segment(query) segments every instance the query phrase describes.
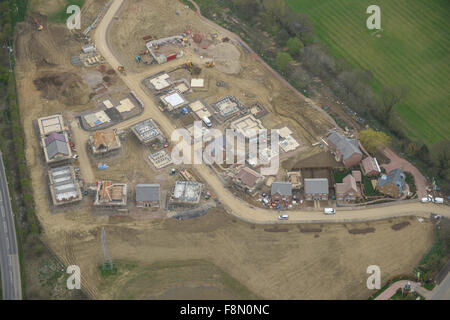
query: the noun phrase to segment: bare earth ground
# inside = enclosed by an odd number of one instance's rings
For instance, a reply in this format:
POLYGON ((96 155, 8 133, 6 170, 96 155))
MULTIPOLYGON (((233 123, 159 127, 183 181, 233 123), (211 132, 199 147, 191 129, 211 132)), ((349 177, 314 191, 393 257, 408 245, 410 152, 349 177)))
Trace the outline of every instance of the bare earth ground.
MULTIPOLYGON (((43 239, 66 265, 77 264, 82 269, 83 288, 92 298, 142 298, 146 299, 202 297, 233 298, 303 299, 322 298, 336 299, 355 298, 364 299, 371 294, 365 287, 367 265, 378 264, 382 271, 382 279, 386 280, 399 274, 410 272, 433 242, 432 224, 428 222, 419 223, 416 218, 407 218, 356 225, 324 225, 319 233, 300 232, 302 226, 292 225, 276 227, 250 224, 235 220, 220 207, 195 220, 151 219, 136 221, 129 216, 123 217, 93 216, 89 205, 69 208, 62 212, 53 214, 50 206, 41 151, 31 122, 39 117, 61 111, 66 120, 72 120, 75 114, 92 106, 92 102, 69 106, 55 100, 44 99, 32 81, 48 73, 80 72, 70 65, 70 56, 79 52, 81 46, 63 26, 48 25, 44 22, 46 29, 38 34, 33 24, 25 23, 18 26, 16 42, 17 82, 21 113, 25 134, 27 159, 30 171, 36 204, 36 211, 43 228, 43 239), (101 226, 105 226, 111 254, 119 269, 119 274, 103 279, 97 268, 102 261, 99 235, 101 226), (367 234, 350 234, 347 229, 363 228, 374 227, 377 231, 367 234), (399 231, 392 230, 389 226, 404 220, 410 221, 411 225, 399 231), (212 274, 205 279, 199 275, 212 274)), ((268 98, 293 103, 278 111, 299 120, 293 124, 305 140, 311 140, 322 130, 305 120, 313 117, 313 109, 305 106, 305 113, 294 113, 291 106, 300 102, 270 77, 265 78, 265 71, 241 51, 241 73, 239 77, 223 73, 219 77, 232 85, 231 92, 240 98, 239 92, 246 91, 260 95, 263 103, 271 111, 275 111, 268 98)), ((163 184, 171 185, 167 171, 154 172, 145 161, 142 148, 129 136, 122 155, 109 161, 111 171, 101 172, 95 169, 95 163, 87 156, 79 161, 91 162, 91 173, 81 164, 82 175, 91 181, 102 178, 123 179, 131 184, 156 180, 163 184)), ((129 1, 129 6, 124 8, 123 15, 132 21, 137 14, 135 25, 144 18, 140 13, 150 14, 145 21, 151 24, 140 27, 153 31, 133 30, 126 23, 123 30, 117 30, 119 44, 132 37, 141 38, 149 33, 164 36, 183 31, 176 23, 163 23, 175 13, 175 6, 168 9, 165 1, 152 1, 150 9, 147 1, 129 1), (130 13, 134 5, 143 7, 136 13, 130 13), (156 30, 153 24, 159 23, 162 31, 156 30)), ((83 28, 94 18, 102 4, 98 4, 90 13, 91 20, 83 20, 83 28)), ((132 47, 124 59, 135 59, 132 47)), ((270 116, 273 123, 288 121, 270 116)), ((85 139, 86 133, 78 129, 76 133, 85 139)), ((208 70, 215 80, 217 70, 208 70)), ((92 8, 93 1, 88 1, 86 8, 92 8)), ((187 24, 195 24, 188 18, 187 24)))
MULTIPOLYGON (((188 95, 188 99, 202 98, 209 104, 227 95, 233 95, 246 105, 258 101, 266 107, 270 114, 262 119, 264 125, 269 128, 275 128, 283 124, 289 124, 295 131, 301 143, 310 144, 315 142, 329 129, 333 127, 333 123, 309 103, 300 99, 283 85, 265 68, 256 59, 253 55, 249 54, 233 39, 228 43, 224 43, 220 40, 221 32, 203 21, 194 11, 185 9, 181 2, 175 0, 169 1, 158 0, 149 2, 134 0, 130 0, 125 2, 118 17, 111 26, 109 39, 115 54, 119 57, 119 61, 127 68, 145 76, 163 70, 169 71, 189 59, 200 66, 202 70, 200 76, 206 78, 209 84, 207 92, 201 92, 188 95), (194 44, 184 49, 185 56, 177 60, 160 66, 148 66, 136 63, 135 57, 145 50, 145 42, 142 38, 148 35, 152 35, 157 38, 161 38, 183 33, 189 28, 192 34, 200 33, 205 40, 200 44, 198 54, 193 51, 194 44), (212 69, 203 68, 205 60, 215 58, 217 66, 212 69), (219 80, 228 83, 228 88, 219 88, 214 84, 219 80), (213 40, 210 34, 219 34, 217 39, 213 40), (178 17, 175 12, 178 9, 181 13, 178 17), (240 57, 237 63, 235 57, 240 57), (202 48, 206 43, 207 49, 202 48)), ((186 78, 191 79, 187 73, 186 78)))
MULTIPOLYGON (((101 262, 100 251, 99 228, 92 228, 88 233, 74 232, 67 235, 66 246, 72 247, 74 261, 80 265, 89 284, 100 288, 101 298, 145 298, 161 295, 173 288, 215 287, 217 291, 226 289, 226 283, 211 276, 198 277, 198 265, 191 265, 183 269, 174 269, 174 265, 186 263, 193 259, 213 263, 260 297, 270 299, 366 299, 371 293, 366 287, 366 268, 373 264, 380 266, 383 281, 413 269, 433 241, 432 223, 426 222, 419 223, 416 218, 405 218, 367 224, 337 225, 324 225, 321 232, 301 232, 302 226, 257 226, 234 220, 218 208, 206 216, 190 221, 162 220, 142 223, 110 225, 106 227, 111 254, 123 273, 112 281, 103 281, 96 268, 101 262), (395 232, 390 226, 405 220, 410 221, 411 225, 395 232), (374 227, 376 232, 364 234, 350 234, 349 229, 363 229, 374 227), (170 281, 175 276, 178 281, 170 281), (155 263, 164 264, 158 267, 155 263)), ((230 293, 236 298, 253 297, 242 289, 230 293)), ((204 274, 220 273, 212 266, 203 266, 202 270, 210 270, 204 274)), ((320 228, 319 224, 307 228, 320 228)))

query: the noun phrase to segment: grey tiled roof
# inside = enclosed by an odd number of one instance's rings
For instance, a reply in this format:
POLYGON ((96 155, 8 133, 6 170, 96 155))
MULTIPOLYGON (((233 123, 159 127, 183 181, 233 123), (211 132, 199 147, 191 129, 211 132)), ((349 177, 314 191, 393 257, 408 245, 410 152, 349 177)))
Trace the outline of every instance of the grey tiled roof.
POLYGON ((159 201, 159 193, 160 185, 158 184, 139 184, 137 185, 136 186, 136 201, 140 202, 153 201, 159 201))
POLYGON ((393 170, 386 175, 384 175, 377 180, 377 186, 378 184, 381 188, 382 187, 388 184, 392 183, 398 187, 400 191, 401 192, 402 192, 405 184, 405 175, 401 169, 398 168, 393 170))
POLYGON ((320 178, 310 179, 306 178, 305 180, 304 178, 305 186, 305 193, 308 194, 328 194, 329 192, 328 178, 320 178))
POLYGON ((359 148, 357 139, 349 139, 343 136, 334 130, 327 138, 333 145, 335 145, 342 155, 344 160, 348 159, 350 157, 355 153, 360 154, 362 154, 359 148))
POLYGON ((59 140, 55 140, 46 146, 47 150, 48 158, 50 159, 54 158, 57 154, 61 154, 67 156, 69 155, 69 151, 67 143, 59 140))
POLYGON ((278 193, 282 196, 291 196, 292 194, 292 184, 288 182, 273 182, 271 186, 271 195, 278 193))

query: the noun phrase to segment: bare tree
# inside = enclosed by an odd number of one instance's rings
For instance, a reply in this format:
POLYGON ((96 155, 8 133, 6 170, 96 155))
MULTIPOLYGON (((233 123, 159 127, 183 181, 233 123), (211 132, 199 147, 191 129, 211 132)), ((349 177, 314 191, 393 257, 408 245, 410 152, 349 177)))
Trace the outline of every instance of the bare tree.
POLYGON ((381 97, 381 110, 380 115, 381 119, 386 120, 390 118, 393 108, 396 105, 407 96, 408 91, 406 87, 402 86, 387 86, 383 87, 381 97))

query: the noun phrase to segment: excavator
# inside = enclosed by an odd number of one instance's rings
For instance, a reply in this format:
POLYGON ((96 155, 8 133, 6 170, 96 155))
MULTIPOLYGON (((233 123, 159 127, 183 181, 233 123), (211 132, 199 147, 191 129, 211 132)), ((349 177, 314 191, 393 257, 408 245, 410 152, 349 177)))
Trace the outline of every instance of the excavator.
POLYGON ((35 18, 34 19, 33 17, 35 24, 36 22, 37 28, 38 31, 42 31, 44 27, 43 26, 43 25, 39 23, 39 21, 35 18))
POLYGON ((214 61, 210 61, 205 63, 206 67, 207 68, 211 68, 215 67, 215 65, 214 61))
POLYGON ((192 74, 192 75, 196 75, 200 74, 201 70, 200 68, 196 66, 189 60, 182 66, 192 74))
POLYGON ((120 65, 118 67, 118 71, 122 73, 123 74, 125 74, 125 67, 120 65))
POLYGON ((185 63, 184 68, 190 72, 192 72, 192 69, 194 65, 194 64, 189 60, 185 63))

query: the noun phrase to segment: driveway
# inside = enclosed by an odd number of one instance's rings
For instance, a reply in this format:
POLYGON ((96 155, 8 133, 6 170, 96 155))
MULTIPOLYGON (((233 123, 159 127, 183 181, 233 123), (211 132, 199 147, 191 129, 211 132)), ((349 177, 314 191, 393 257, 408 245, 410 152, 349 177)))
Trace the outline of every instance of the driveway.
POLYGON ((417 168, 408 161, 398 156, 394 151, 389 148, 384 148, 383 152, 391 161, 387 164, 383 164, 382 167, 385 168, 388 173, 394 169, 399 168, 404 171, 409 172, 413 175, 416 186, 419 199, 426 196, 426 180, 424 176, 420 172, 417 168))

